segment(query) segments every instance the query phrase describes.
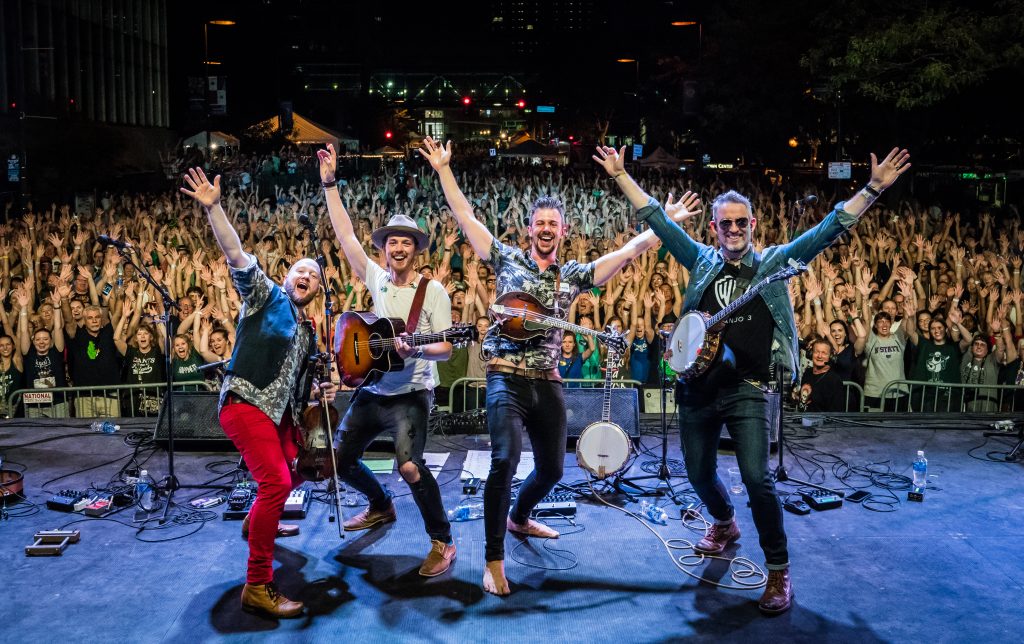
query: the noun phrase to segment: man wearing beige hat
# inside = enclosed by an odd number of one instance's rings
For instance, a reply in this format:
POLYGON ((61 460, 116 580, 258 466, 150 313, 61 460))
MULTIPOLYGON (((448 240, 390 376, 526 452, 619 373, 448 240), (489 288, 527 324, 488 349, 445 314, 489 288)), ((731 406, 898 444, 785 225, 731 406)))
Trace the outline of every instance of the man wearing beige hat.
MULTIPOLYGON (((395 521, 397 517, 391 498, 360 458, 367 447, 383 430, 394 429, 397 466, 422 516, 432 547, 419 570, 420 576, 431 577, 445 573, 455 558, 456 550, 436 480, 425 466, 423 456, 434 387, 440 382, 434 362, 448 360, 452 350, 451 343, 441 342, 414 348, 396 337, 396 352, 406 362, 403 370, 388 373, 357 391, 342 422, 337 451, 338 473, 344 481, 367 496, 369 507, 343 524, 347 531, 365 530, 395 521)), ((332 225, 344 253, 356 276, 365 283, 372 297, 375 314, 380 318, 391 317, 405 320, 418 316, 414 308, 418 290, 423 289, 417 322, 407 326, 410 333, 429 333, 443 331, 451 326, 451 305, 446 291, 440 283, 420 275, 415 269, 415 256, 428 246, 428 238, 408 216, 396 215, 370 235, 373 244, 385 254, 385 269, 369 258, 358 240, 336 185, 336 152, 331 144, 318 152, 321 176, 332 225)))

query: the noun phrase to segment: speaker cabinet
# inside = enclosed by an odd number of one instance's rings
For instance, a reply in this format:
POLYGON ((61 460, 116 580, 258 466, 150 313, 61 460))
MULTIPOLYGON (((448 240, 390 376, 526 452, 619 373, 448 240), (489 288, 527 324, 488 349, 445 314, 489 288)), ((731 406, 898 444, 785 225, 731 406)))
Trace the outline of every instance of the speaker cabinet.
MULTIPOLYGON (((576 439, 589 424, 601 420, 602 414, 604 390, 600 388, 565 388, 564 394, 567 422, 567 435, 576 439)), ((630 388, 616 388, 611 390, 610 420, 621 427, 630 437, 640 437, 638 390, 630 388)))
MULTIPOLYGON (((174 437, 176 450, 196 450, 215 451, 230 447, 231 443, 224 433, 219 422, 217 410, 219 392, 187 391, 173 393, 174 437)), ((167 397, 164 396, 153 437, 158 443, 166 444, 168 439, 167 397)))
MULTIPOLYGON (((232 444, 221 428, 217 409, 220 392, 196 391, 175 392, 173 409, 175 449, 185 451, 215 451, 231 449, 232 444)), ((168 441, 168 422, 166 414, 166 395, 162 403, 154 432, 153 439, 164 446, 168 441)), ((338 391, 334 404, 342 417, 346 411, 351 401, 353 391, 338 391)))

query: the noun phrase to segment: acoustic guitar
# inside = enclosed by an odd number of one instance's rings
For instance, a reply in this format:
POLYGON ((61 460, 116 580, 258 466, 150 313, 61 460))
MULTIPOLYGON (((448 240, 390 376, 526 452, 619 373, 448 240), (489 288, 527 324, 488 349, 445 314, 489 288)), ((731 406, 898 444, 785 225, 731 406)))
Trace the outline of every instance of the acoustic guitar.
POLYGON ((769 275, 713 316, 704 312, 692 311, 681 317, 671 332, 668 348, 673 352, 668 360, 670 367, 686 382, 691 382, 705 373, 718 355, 722 334, 726 326, 723 321, 756 296, 766 287, 773 282, 788 279, 807 270, 807 266, 791 260, 789 266, 769 275))
MULTIPOLYGON (((339 317, 336 327, 336 357, 342 383, 349 387, 358 387, 368 380, 390 372, 403 370, 405 363, 395 350, 395 339, 405 332, 405 321, 398 318, 379 318, 372 313, 348 311, 339 317)), ((441 342, 449 342, 456 346, 462 346, 475 336, 476 331, 474 326, 462 323, 443 331, 432 333, 415 333, 401 338, 406 344, 415 347, 441 342)))

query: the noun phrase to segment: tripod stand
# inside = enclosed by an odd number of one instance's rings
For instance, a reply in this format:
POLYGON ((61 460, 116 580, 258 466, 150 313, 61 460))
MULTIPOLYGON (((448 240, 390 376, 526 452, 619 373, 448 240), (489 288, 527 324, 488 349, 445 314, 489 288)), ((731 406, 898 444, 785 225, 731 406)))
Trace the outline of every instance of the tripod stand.
POLYGON ((622 488, 623 483, 640 491, 640 495, 662 495, 662 485, 666 486, 668 491, 666 495, 679 505, 677 494, 671 483, 671 473, 668 466, 667 452, 668 444, 667 411, 666 401, 668 385, 671 381, 666 375, 662 368, 665 344, 672 332, 659 331, 659 346, 657 366, 659 373, 660 412, 660 422, 662 441, 662 447, 659 468, 657 474, 632 477, 624 477, 621 472, 616 475, 613 485, 616 490, 624 494, 632 500, 634 495, 627 489, 622 488), (632 484, 638 481, 644 481, 654 479, 658 480, 653 489, 646 490, 632 484))
POLYGON ((784 409, 785 375, 786 369, 783 365, 773 364, 769 367, 774 372, 775 380, 774 384, 777 392, 780 397, 778 408, 778 464, 774 473, 776 482, 789 482, 797 485, 811 487, 828 492, 839 497, 845 497, 844 493, 812 482, 790 477, 785 467, 783 458, 785 449, 784 434, 784 421, 785 413, 784 409))
MULTIPOLYGON (((1024 446, 1024 425, 1018 425, 1016 436, 1017 442, 1006 456, 1004 461, 1013 462, 1019 459, 1024 458, 1024 454, 1021 453, 1024 446)), ((994 432, 984 432, 984 437, 996 437, 1005 436, 1009 433, 996 431, 994 432)))

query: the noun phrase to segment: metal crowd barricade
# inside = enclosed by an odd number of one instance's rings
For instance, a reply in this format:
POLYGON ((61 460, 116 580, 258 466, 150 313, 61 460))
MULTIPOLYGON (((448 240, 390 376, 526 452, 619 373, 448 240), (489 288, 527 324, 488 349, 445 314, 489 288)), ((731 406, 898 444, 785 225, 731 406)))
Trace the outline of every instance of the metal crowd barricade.
POLYGON ((864 401, 864 395, 863 388, 857 382, 851 381, 843 381, 844 387, 844 410, 847 412, 862 412, 865 410, 864 401))
MULTIPOLYGON (((128 384, 97 387, 68 387, 37 389, 20 389, 13 392, 7 397, 5 410, 9 418, 17 415, 32 418, 86 418, 156 416, 166 389, 166 383, 153 384, 128 384)), ((175 391, 201 390, 216 391, 217 384, 199 380, 177 382, 173 384, 175 391)))
POLYGON ((1001 414, 1024 410, 1024 386, 1010 385, 943 383, 908 380, 895 380, 886 384, 881 393, 883 406, 888 399, 896 399, 894 412, 944 413, 1001 414))
MULTIPOLYGON (((463 377, 453 382, 449 391, 449 412, 454 413, 459 413, 486 408, 486 379, 463 377)), ((580 379, 563 379, 563 386, 567 388, 600 388, 604 386, 604 380, 580 379)), ((612 379, 612 388, 638 388, 644 383, 629 379, 612 379)))

